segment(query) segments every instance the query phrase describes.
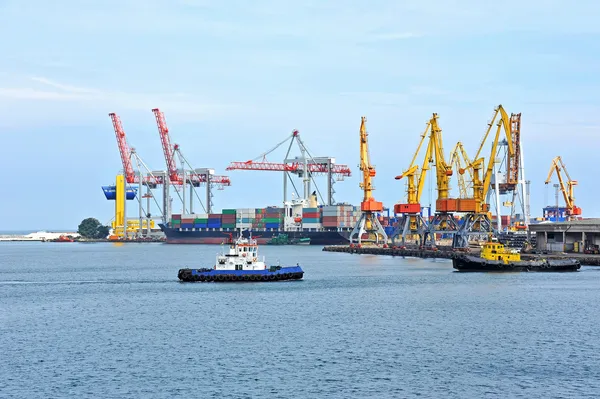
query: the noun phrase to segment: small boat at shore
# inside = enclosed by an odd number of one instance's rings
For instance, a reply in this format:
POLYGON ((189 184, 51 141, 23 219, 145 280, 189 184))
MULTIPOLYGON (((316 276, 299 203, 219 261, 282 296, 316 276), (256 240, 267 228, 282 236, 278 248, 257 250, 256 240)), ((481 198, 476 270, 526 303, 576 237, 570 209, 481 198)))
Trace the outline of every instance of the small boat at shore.
POLYGON ((258 260, 258 246, 256 240, 251 237, 246 238, 241 236, 234 241, 232 235, 229 236, 229 252, 217 255, 215 264, 213 268, 189 269, 180 269, 178 273, 179 280, 186 282, 246 282, 269 281, 294 280, 302 279, 304 273, 302 269, 299 265, 289 267, 275 266, 267 266, 264 259, 258 260))
POLYGON ((519 251, 507 249, 504 245, 494 239, 489 239, 482 247, 481 253, 479 257, 466 254, 461 254, 454 256, 452 260, 454 269, 464 272, 557 272, 578 271, 581 267, 579 259, 554 259, 542 258, 531 260, 521 260, 519 251))

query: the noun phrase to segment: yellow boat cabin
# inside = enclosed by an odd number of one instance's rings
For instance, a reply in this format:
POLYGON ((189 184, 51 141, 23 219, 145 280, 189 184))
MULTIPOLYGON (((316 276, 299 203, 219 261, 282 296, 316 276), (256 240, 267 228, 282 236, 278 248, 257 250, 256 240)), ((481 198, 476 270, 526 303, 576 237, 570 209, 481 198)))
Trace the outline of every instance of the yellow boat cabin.
POLYGON ((518 262, 521 260, 519 251, 511 250, 508 249, 502 244, 497 241, 490 240, 483 244, 481 251, 480 257, 484 259, 491 260, 500 260, 505 263, 514 262, 518 262))

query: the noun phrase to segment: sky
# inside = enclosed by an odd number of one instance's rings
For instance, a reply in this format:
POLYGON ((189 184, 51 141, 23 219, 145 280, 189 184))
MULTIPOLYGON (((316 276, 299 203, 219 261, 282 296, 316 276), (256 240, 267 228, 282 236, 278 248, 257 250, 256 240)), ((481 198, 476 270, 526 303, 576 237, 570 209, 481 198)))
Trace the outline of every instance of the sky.
MULTIPOLYGON (((0 211, 0 230, 75 228, 86 216, 109 222, 114 215, 114 202, 105 200, 100 186, 113 183, 121 164, 109 112, 120 115, 130 144, 152 170, 166 168, 152 109, 158 106, 165 114, 172 139, 195 167, 210 167, 231 178, 232 186, 214 192, 214 209, 281 205, 283 177, 277 172, 225 171, 230 162, 254 159, 297 130, 314 156, 332 156, 351 167, 353 176, 335 184, 335 200, 359 205, 363 195, 359 187, 359 129, 361 116, 366 116, 371 158, 377 170, 374 196, 388 207, 405 198, 405 183, 393 179, 408 167, 426 123, 433 112, 438 113, 446 155, 458 140, 472 156, 498 103, 510 113, 522 113, 522 136, 526 178, 531 181, 531 215, 539 217, 544 203, 554 204, 554 188, 544 183, 553 158, 560 154, 571 177, 579 182, 574 195, 585 217, 600 217, 594 185, 597 180, 596 160, 600 143, 600 43, 600 2, 545 0, 489 2, 470 0, 343 1, 209 0, 60 0, 54 1, 0 0, 0 156, 4 183, 0 211)), ((266 156, 268 161, 282 161, 286 150, 280 149, 266 156)), ((421 203, 434 202, 436 193, 427 189, 421 203)), ((317 177, 317 184, 325 196, 325 178, 317 177)), ((134 217, 136 205, 129 202, 129 216, 134 217)))

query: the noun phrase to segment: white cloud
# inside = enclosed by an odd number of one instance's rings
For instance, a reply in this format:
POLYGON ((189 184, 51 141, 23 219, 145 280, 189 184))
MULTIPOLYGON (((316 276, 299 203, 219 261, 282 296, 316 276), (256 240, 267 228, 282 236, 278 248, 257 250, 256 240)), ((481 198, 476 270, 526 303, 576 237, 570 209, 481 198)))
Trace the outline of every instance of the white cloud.
POLYGON ((235 104, 223 103, 180 92, 168 93, 135 93, 96 89, 65 84, 43 77, 30 77, 30 81, 37 83, 45 87, 41 89, 32 87, 0 88, 0 100, 5 99, 11 101, 22 101, 24 106, 30 110, 34 109, 30 101, 42 102, 55 101, 75 103, 68 106, 71 110, 83 107, 92 107, 96 112, 98 108, 103 108, 107 111, 118 110, 137 110, 146 112, 157 106, 171 114, 183 115, 193 119, 218 118, 231 113, 239 115, 252 110, 248 107, 242 107, 235 104), (55 89, 51 91, 48 87, 55 89))

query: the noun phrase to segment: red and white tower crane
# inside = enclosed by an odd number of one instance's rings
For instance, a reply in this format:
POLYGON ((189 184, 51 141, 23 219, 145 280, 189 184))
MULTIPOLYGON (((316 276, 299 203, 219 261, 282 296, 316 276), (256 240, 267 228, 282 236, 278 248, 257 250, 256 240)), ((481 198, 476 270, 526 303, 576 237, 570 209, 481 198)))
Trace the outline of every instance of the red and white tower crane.
POLYGON ((289 179, 297 195, 300 196, 289 174, 294 174, 302 178, 304 187, 303 198, 308 199, 311 194, 311 180, 314 184, 313 176, 320 175, 328 175, 328 187, 327 204, 332 205, 335 203, 333 197, 334 192, 333 188, 334 180, 334 175, 339 180, 352 175, 350 169, 347 165, 335 164, 335 158, 327 157, 313 157, 301 139, 298 130, 293 130, 291 134, 284 140, 269 150, 253 160, 238 162, 232 162, 225 170, 245 170, 284 172, 283 202, 287 203, 287 181, 289 179), (283 162, 279 163, 275 162, 268 162, 265 157, 287 142, 289 142, 288 148, 283 162), (294 142, 296 142, 301 152, 301 157, 289 158, 291 149, 294 142))
MULTIPOLYGON (((168 199, 168 186, 171 185, 182 188, 182 195, 183 213, 186 213, 186 188, 189 183, 190 187, 189 211, 193 214, 193 197, 195 193, 194 187, 198 187, 202 185, 206 185, 206 208, 198 196, 202 206, 208 214, 212 212, 212 187, 215 186, 220 190, 227 186, 231 185, 230 177, 226 176, 214 175, 214 169, 208 168, 193 168, 183 155, 178 144, 171 144, 169 132, 164 113, 157 108, 151 109, 155 116, 165 159, 167 168, 167 176, 168 180, 165 191, 168 199), (179 159, 181 167, 178 169, 175 156, 176 154, 179 159)), ((166 213, 170 218, 170 210, 166 213)))
MULTIPOLYGON (((136 152, 135 149, 129 146, 126 135, 119 116, 115 113, 109 113, 112 122, 116 137, 123 168, 124 179, 127 184, 138 184, 139 198, 138 196, 139 208, 139 227, 141 236, 143 226, 142 219, 145 218, 147 228, 150 229, 150 198, 154 200, 161 213, 163 212, 150 191, 164 182, 163 177, 153 174, 136 152), (142 206, 142 199, 147 198, 147 203, 145 212, 142 206), (146 194, 141 195, 142 186, 146 186, 147 190, 146 194), (133 163, 134 159, 137 166, 137 174, 134 168, 133 163), (142 175, 142 170, 145 170, 146 174, 142 175)), ((111 190, 105 190, 106 199, 113 199, 117 200, 116 195, 116 185, 114 194, 111 190)), ((134 192, 126 189, 125 200, 135 198, 134 192)), ((123 221, 124 235, 128 235, 125 227, 126 221, 123 221)), ((120 204, 123 214, 125 213, 125 204, 120 204)))

